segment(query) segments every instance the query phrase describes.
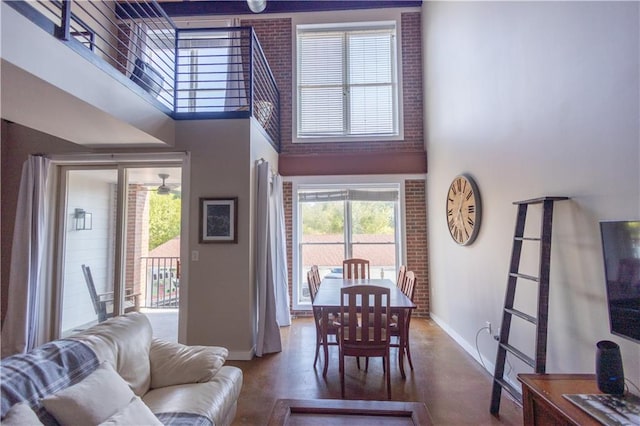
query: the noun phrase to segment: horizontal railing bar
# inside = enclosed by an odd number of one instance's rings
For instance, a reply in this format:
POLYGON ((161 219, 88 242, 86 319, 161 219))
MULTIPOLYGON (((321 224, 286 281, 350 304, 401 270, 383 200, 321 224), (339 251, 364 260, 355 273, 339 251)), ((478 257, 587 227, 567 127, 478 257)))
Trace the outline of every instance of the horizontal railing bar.
MULTIPOLYGON (((135 7, 129 2, 119 2, 115 11, 116 15, 120 20, 124 18, 117 12, 126 12, 128 17, 131 19, 139 19, 140 17, 132 18, 130 13, 127 11, 135 12, 135 7)), ((170 16, 167 15, 163 8, 158 5, 156 0, 151 0, 154 6, 157 10, 160 15, 159 17, 163 18, 165 20, 170 23, 173 28, 177 28, 175 23, 170 16)))
POLYGON ((280 97, 276 82, 253 27, 188 28, 181 29, 169 18, 156 0, 146 1, 141 0, 114 2, 99 0, 89 2, 73 1, 69 20, 62 22, 62 2, 58 0, 45 2, 38 0, 36 6, 13 7, 46 31, 60 38, 61 27, 70 37, 63 42, 100 68, 107 70, 116 69, 127 81, 117 76, 118 80, 126 84, 132 81, 131 89, 142 96, 153 98, 153 104, 159 109, 177 119, 194 118, 194 114, 203 113, 202 117, 224 118, 256 117, 271 141, 279 141, 280 97), (150 71, 140 76, 136 70, 136 59, 143 61, 150 71), (134 70, 138 78, 131 78, 134 70))
MULTIPOLYGON (((114 27, 119 28, 118 24, 113 21, 100 10, 96 5, 91 2, 89 2, 94 8, 96 10, 114 26, 114 27)), ((118 47, 114 46, 110 41, 100 35, 97 36, 112 48, 118 51, 118 47)), ((79 2, 75 2, 81 10, 82 10, 90 16, 91 16, 90 12, 82 6, 79 2)), ((94 18, 91 18, 95 20, 98 25, 108 33, 109 33, 109 29, 105 27, 105 26, 94 18)), ((114 59, 111 55, 103 50, 100 50, 107 55, 117 63, 120 63, 114 59)), ((123 44, 118 36, 118 43, 123 44)), ((127 55, 127 60, 130 64, 131 62, 128 57, 130 55, 127 55)), ((129 42, 133 40, 129 37, 129 42)), ((165 62, 165 66, 170 64, 165 62)), ((147 46, 146 42, 142 42, 147 46)), ((165 75, 170 76, 166 72, 165 75)))
MULTIPOLYGON (((164 50, 167 49, 172 50, 175 48, 174 43, 163 43, 164 48, 158 45, 154 40, 160 40, 160 37, 153 37, 152 40, 156 46, 156 47, 160 47, 160 50, 164 50)), ((157 30, 161 32, 161 33, 168 30, 172 31, 175 37, 175 26, 165 27, 159 27, 156 21, 152 20, 157 30)), ((130 16, 131 22, 136 22, 135 19, 130 16)), ((145 44, 145 46, 149 47, 145 40, 141 42, 145 44)), ((127 36, 130 42, 134 40, 131 37, 127 36)), ((146 36, 145 39, 150 37, 146 36)), ((170 41, 172 38, 167 39, 170 41)), ((140 26, 137 23, 136 26, 140 26)))
POLYGON ((178 30, 182 33, 206 32, 210 32, 214 33, 219 32, 241 32, 243 33, 252 31, 252 26, 239 26, 237 27, 221 27, 199 28, 181 28, 178 30))
MULTIPOLYGON (((243 82, 246 80, 234 79, 230 80, 226 79, 216 79, 212 80, 180 80, 178 83, 179 86, 182 86, 186 84, 197 83, 195 84, 210 83, 218 83, 239 82, 243 82)), ((184 75, 186 74, 182 74, 180 75, 184 75)))
POLYGON ((51 1, 40 1, 36 2, 41 5, 43 7, 58 19, 61 19, 61 10, 62 4, 51 1), (50 8, 49 5, 50 5, 53 4, 57 6, 57 8, 50 8))

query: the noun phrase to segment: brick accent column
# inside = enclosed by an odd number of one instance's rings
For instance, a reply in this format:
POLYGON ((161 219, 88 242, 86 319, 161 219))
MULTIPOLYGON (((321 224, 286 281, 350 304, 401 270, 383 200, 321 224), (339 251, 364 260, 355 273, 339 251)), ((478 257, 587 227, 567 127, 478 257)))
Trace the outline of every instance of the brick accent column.
POLYGON ((130 290, 136 293, 141 292, 141 271, 140 258, 148 255, 148 243, 149 239, 148 220, 148 193, 143 186, 137 185, 129 185, 128 190, 128 201, 126 221, 126 245, 125 268, 125 289, 130 290))
POLYGON ((414 301, 418 307, 412 315, 419 317, 429 317, 429 291, 428 268, 427 224, 426 215, 426 186, 424 180, 407 180, 405 183, 405 213, 406 247, 407 258, 406 260, 407 270, 411 270, 415 272, 418 281, 414 296, 414 301))

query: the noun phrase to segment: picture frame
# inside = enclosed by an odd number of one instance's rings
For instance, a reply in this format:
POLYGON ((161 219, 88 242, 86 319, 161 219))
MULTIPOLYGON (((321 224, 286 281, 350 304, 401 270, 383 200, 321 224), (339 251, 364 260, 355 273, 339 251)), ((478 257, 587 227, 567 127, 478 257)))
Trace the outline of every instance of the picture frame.
POLYGON ((237 209, 238 197, 228 197, 226 198, 200 198, 199 243, 237 243, 237 209))

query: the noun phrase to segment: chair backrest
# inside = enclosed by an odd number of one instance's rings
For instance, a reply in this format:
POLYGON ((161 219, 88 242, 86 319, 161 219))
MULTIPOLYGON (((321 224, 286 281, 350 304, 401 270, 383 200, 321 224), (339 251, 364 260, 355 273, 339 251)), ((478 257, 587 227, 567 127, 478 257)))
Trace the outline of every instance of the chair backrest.
MULTIPOLYGON (((357 321, 351 321, 343 327, 349 332, 342 332, 340 338, 343 347, 355 349, 372 350, 384 348, 389 344, 389 322, 391 317, 390 312, 390 290, 384 287, 368 285, 356 285, 341 288, 341 314, 343 318, 348 314, 352 318, 357 318, 357 312, 369 312, 369 315, 362 315, 360 327, 357 321)), ((361 356, 367 356, 367 352, 363 352, 361 356)))
POLYGON ((369 264, 370 264, 369 260, 357 258, 352 258, 350 259, 345 259, 343 262, 343 278, 348 279, 364 279, 369 278, 369 264))
POLYGON ((398 272, 397 283, 397 288, 401 289, 402 290, 404 286, 404 283, 406 271, 406 265, 401 265, 398 272))
POLYGON ((307 273, 307 279, 309 291, 312 303, 314 300, 320 285, 320 281, 319 276, 318 269, 315 264, 307 273), (314 269, 315 266, 315 271, 314 269))
POLYGON ((413 271, 407 271, 405 277, 403 286, 401 289, 404 294, 411 300, 413 301, 417 279, 413 271))
POLYGON ((102 310, 100 302, 91 273, 90 267, 83 264, 81 266, 84 277, 94 308, 96 314, 100 315, 102 310))
POLYGON ((317 265, 312 265, 310 269, 314 276, 314 279, 317 283, 319 287, 321 280, 319 272, 319 269, 317 265))

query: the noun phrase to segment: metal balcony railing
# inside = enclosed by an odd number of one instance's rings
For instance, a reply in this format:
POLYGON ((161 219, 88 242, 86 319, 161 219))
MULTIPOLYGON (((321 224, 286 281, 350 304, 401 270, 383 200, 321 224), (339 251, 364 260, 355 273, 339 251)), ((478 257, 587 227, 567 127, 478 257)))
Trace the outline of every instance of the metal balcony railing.
POLYGON ((236 27, 187 29, 179 28, 163 10, 156 0, 144 1, 105 1, 38 0, 7 2, 15 9, 101 68, 118 75, 122 81, 175 119, 245 118, 253 116, 260 124, 278 151, 280 142, 280 109, 278 88, 256 35, 251 27, 236 27))
POLYGON ((141 262, 144 282, 141 287, 142 299, 140 303, 141 307, 152 308, 176 308, 179 306, 180 278, 179 257, 141 257, 141 262))

